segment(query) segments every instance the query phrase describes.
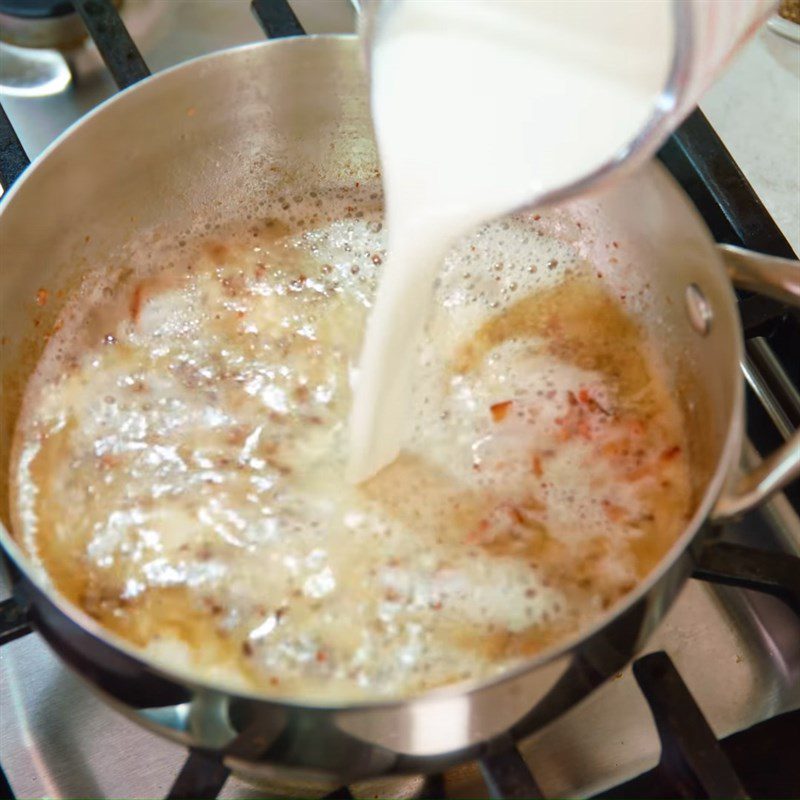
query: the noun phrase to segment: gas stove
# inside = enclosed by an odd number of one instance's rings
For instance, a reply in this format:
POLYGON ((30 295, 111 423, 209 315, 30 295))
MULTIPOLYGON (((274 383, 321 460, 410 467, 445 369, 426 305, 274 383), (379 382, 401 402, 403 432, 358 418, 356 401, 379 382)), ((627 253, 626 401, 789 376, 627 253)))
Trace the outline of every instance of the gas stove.
MULTIPOLYGON (((702 555, 696 572, 640 658, 576 707, 533 737, 441 775, 380 779, 330 790, 329 797, 506 797, 567 796, 652 797, 792 797, 800 794, 800 764, 794 752, 800 735, 800 500, 796 485, 726 530, 702 555)), ((337 0, 177 0, 76 0, 80 15, 64 0, 0 0, 0 102, 11 124, 0 121, 0 175, 24 167, 23 155, 13 162, 14 130, 28 156, 33 158, 74 121, 117 90, 154 71, 218 49, 270 37, 354 30, 358 3, 337 0), (20 47, 43 42, 29 38, 48 34, 50 49, 20 47)), ((255 788, 211 758, 162 739, 118 714, 61 664, 27 623, 0 571, 0 632, 0 795, 12 797, 211 797, 320 796, 325 791, 298 783, 255 788)), ((702 102, 703 113, 695 112, 658 154, 695 203, 717 239, 790 258, 800 245, 800 46, 764 28, 702 102), (717 132, 745 172, 740 172, 717 132)), ((744 372, 749 388, 747 461, 753 463, 800 424, 800 314, 761 297, 740 295, 740 308, 747 336, 744 372)))

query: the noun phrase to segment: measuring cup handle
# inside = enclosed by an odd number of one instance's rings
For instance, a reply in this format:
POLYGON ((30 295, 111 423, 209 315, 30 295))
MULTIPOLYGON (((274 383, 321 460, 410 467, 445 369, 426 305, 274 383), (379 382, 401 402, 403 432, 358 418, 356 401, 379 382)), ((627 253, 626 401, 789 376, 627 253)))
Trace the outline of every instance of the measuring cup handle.
MULTIPOLYGON (((771 495, 800 477, 800 430, 797 430, 787 441, 752 470, 741 475, 732 487, 725 491, 718 500, 711 514, 712 521, 720 522, 736 517, 757 506, 771 495)), ((718 245, 718 249, 732 282, 738 287, 760 293, 781 301, 800 305, 800 261, 761 254, 731 245, 718 245)))

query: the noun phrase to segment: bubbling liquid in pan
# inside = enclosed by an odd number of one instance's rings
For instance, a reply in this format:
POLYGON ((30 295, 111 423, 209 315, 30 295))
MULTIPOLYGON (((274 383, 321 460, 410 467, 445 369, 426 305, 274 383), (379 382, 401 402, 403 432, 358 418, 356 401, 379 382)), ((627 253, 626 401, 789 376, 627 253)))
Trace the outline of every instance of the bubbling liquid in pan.
POLYGON ((603 280, 565 243, 544 234, 529 214, 488 225, 450 251, 437 288, 436 311, 428 325, 414 387, 415 418, 406 449, 387 469, 357 487, 345 480, 350 375, 385 254, 377 199, 355 189, 342 200, 322 198, 329 215, 304 210, 300 227, 278 218, 224 226, 184 242, 154 241, 147 261, 89 280, 66 307, 29 386, 16 433, 12 493, 16 535, 60 592, 102 624, 163 664, 189 669, 207 680, 275 695, 336 699, 405 696, 455 681, 496 675, 586 626, 644 577, 672 544, 692 510, 682 419, 658 353, 603 280))

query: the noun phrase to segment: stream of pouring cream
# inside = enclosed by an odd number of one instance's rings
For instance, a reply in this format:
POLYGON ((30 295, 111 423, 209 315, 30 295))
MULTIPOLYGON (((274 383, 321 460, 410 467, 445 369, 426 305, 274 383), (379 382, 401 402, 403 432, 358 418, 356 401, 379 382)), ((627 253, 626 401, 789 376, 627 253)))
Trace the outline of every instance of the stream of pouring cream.
POLYGON ((672 8, 667 0, 400 0, 391 11, 372 50, 372 110, 382 168, 388 236, 388 256, 368 322, 355 385, 350 421, 348 479, 360 483, 393 461, 400 451, 410 421, 410 390, 422 333, 431 308, 434 283, 440 264, 454 241, 481 223, 528 204, 596 170, 629 144, 645 125, 667 80, 673 53, 672 8))

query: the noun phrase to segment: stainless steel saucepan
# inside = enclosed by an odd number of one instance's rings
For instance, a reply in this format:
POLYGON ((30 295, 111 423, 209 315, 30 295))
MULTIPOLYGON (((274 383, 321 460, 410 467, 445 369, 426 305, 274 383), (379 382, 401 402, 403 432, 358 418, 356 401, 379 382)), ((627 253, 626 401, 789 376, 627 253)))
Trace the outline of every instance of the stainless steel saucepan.
MULTIPOLYGON (((686 413, 697 509, 681 536, 653 573, 590 628, 495 680, 451 686, 403 701, 324 706, 231 691, 149 662, 134 647, 110 634, 53 590, 9 529, 0 530, 1 542, 21 574, 16 588, 40 633, 61 658, 124 714, 174 740, 223 755, 228 765, 265 780, 285 769, 315 779, 349 780, 380 773, 437 770, 487 751, 495 741, 528 734, 566 710, 629 661, 644 644, 693 568, 692 550, 711 523, 750 508, 800 474, 800 439, 797 435, 751 475, 738 474, 743 428, 742 333, 728 271, 751 287, 797 299, 800 295, 800 265, 741 252, 719 252, 690 202, 663 169, 653 164, 601 193, 563 207, 557 213, 574 240, 588 258, 608 258, 607 243, 618 242, 618 268, 643 277, 650 286, 643 323, 655 333, 674 372, 674 389, 686 413)), ((175 67, 124 91, 81 120, 48 149, 3 198, 0 209, 2 386, 2 476, 7 486, 10 441, 22 391, 67 292, 89 267, 104 263, 142 229, 157 224, 180 230, 202 218, 240 213, 255 195, 275 200, 285 179, 323 187, 376 176, 377 162, 356 38, 325 36, 282 40, 228 50, 175 67)), ((8 501, 4 495, 1 517, 8 524, 8 501)))

